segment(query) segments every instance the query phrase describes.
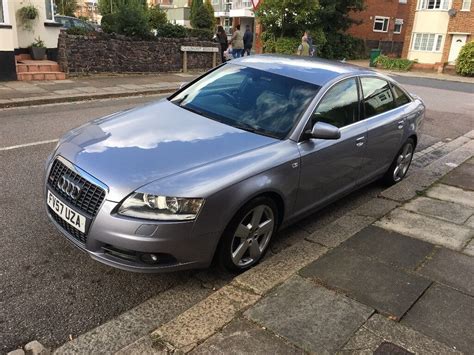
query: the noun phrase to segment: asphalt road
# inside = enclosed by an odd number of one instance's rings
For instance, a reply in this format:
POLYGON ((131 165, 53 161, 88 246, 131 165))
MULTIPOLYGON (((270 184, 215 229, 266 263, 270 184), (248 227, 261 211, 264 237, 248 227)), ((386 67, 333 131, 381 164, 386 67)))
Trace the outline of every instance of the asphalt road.
MULTIPOLYGON (((85 254, 70 245, 49 223, 44 211, 42 197, 42 178, 44 161, 56 143, 41 143, 59 138, 66 131, 91 119, 156 99, 156 97, 142 97, 79 103, 0 110, 0 184, 2 191, 0 198, 0 240, 3 259, 0 263, 0 353, 9 351, 35 339, 50 347, 54 347, 107 321, 145 301, 166 291, 185 286, 187 296, 169 302, 169 316, 182 311, 231 279, 232 275, 219 272, 215 269, 155 275, 133 274, 107 267, 93 261, 85 254), (20 146, 38 142, 38 145, 20 146)), ((421 149, 443 139, 456 137, 474 128, 473 119, 473 96, 468 87, 454 83, 436 83, 431 88, 425 80, 419 87, 416 79, 402 78, 409 90, 423 97, 429 107, 423 136, 420 142, 421 149)), ((377 194, 383 187, 375 183, 349 196, 302 221, 297 226, 278 235, 271 251, 277 253, 289 244, 288 234, 306 236, 377 194)))

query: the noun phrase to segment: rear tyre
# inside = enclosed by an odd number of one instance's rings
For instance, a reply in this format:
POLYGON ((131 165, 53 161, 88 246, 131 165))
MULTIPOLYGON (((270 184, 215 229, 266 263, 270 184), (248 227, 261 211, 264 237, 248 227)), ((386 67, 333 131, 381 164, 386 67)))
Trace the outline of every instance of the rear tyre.
POLYGON ((393 185, 403 180, 406 175, 411 164, 415 147, 415 143, 413 139, 409 138, 397 154, 389 169, 383 178, 383 181, 388 185, 393 185))
POLYGON ((241 209, 233 218, 226 229, 221 239, 217 252, 217 258, 220 266, 228 271, 237 272, 242 272, 248 270, 259 262, 263 257, 267 251, 272 237, 278 226, 278 209, 275 202, 271 199, 267 197, 258 197, 250 202, 241 209))

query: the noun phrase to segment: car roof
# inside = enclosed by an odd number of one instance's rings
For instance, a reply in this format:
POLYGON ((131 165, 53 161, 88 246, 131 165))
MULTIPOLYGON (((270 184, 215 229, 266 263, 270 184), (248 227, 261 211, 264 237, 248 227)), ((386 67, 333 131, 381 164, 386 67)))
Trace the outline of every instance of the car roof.
POLYGON ((337 61, 328 60, 315 57, 308 57, 265 54, 263 55, 254 55, 232 60, 228 63, 240 65, 289 77, 320 86, 324 85, 328 82, 339 77, 352 75, 373 74, 377 73, 372 70, 354 65, 337 61))

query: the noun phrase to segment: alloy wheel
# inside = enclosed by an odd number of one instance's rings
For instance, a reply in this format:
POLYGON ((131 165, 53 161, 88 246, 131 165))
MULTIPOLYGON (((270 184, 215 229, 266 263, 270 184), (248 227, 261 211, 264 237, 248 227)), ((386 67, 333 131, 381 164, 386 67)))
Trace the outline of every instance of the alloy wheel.
POLYGON ((265 205, 258 205, 249 211, 240 222, 235 230, 231 245, 231 257, 234 264, 240 268, 244 268, 258 261, 268 245, 274 230, 275 222, 274 214, 271 208, 265 205))
POLYGON ((413 145, 409 143, 407 143, 397 158, 397 160, 395 168, 393 171, 393 181, 398 182, 403 179, 403 178, 407 172, 411 162, 413 151, 413 145))

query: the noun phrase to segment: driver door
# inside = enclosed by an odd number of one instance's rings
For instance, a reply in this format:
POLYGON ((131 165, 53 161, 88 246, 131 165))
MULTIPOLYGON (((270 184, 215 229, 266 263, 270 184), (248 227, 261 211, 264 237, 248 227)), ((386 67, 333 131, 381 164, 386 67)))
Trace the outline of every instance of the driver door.
POLYGON ((358 173, 364 163, 366 151, 367 127, 365 121, 359 121, 360 109, 360 102, 359 87, 357 78, 349 78, 337 83, 328 90, 319 103, 311 118, 312 126, 318 121, 328 123, 339 128, 342 136, 336 140, 308 139, 298 144, 301 156, 300 181, 296 206, 297 213, 303 213, 308 210, 322 206, 342 195, 351 191, 355 186, 359 177, 358 173))

